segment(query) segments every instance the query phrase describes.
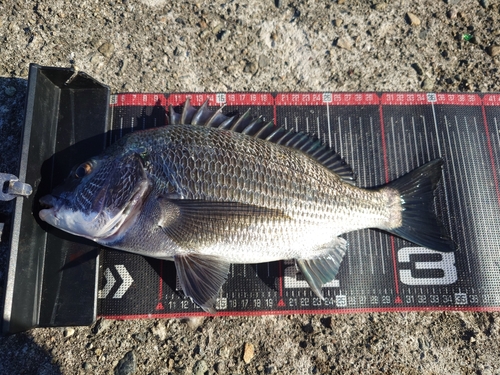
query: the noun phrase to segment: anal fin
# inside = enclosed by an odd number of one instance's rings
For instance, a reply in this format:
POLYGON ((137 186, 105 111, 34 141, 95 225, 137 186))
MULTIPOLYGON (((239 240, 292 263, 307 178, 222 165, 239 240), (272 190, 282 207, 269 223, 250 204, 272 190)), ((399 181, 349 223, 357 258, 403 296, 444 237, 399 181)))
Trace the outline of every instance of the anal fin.
POLYGON ((204 310, 211 313, 215 313, 215 297, 226 280, 229 270, 230 264, 220 258, 212 256, 193 254, 187 255, 178 255, 174 257, 175 264, 180 283, 185 295, 189 297, 204 310))
POLYGON ((347 249, 347 242, 344 238, 338 237, 331 242, 325 245, 318 255, 314 257, 305 259, 297 259, 296 263, 311 288, 318 297, 322 299, 324 298, 322 294, 322 286, 335 278, 339 270, 343 258, 347 249))

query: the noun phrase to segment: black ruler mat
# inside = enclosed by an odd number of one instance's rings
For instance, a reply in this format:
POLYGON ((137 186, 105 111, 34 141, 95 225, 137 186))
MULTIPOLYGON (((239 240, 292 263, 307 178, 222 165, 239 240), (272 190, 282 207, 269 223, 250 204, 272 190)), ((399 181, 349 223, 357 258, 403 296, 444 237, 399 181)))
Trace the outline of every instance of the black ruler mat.
MULTIPOLYGON (((438 253, 375 230, 364 230, 344 235, 350 246, 337 278, 323 289, 325 299, 321 300, 313 294, 291 260, 251 265, 232 265, 227 283, 223 287, 217 300, 218 315, 257 315, 264 314, 418 310, 500 310, 500 119, 500 94, 366 93, 225 93, 127 94, 111 96, 111 131, 107 137, 108 144, 130 131, 167 124, 165 115, 169 105, 181 106, 188 95, 193 105, 199 106, 208 98, 213 109, 225 103, 224 113, 242 113, 249 107, 253 115, 274 121, 278 125, 314 134, 341 154, 357 173, 359 186, 376 186, 394 179, 432 159, 442 157, 445 161, 442 181, 437 191, 436 211, 459 248, 456 253, 438 253)), ((126 318, 207 315, 184 296, 176 280, 174 263, 106 249, 101 252, 98 315, 113 318, 126 318)))

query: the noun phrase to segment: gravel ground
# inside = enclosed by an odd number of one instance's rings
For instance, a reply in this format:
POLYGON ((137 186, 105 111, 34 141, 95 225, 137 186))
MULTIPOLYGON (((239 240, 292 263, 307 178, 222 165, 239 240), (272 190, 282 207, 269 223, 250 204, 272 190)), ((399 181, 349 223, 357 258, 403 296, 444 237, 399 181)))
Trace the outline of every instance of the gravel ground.
MULTIPOLYGON (((0 0, 0 170, 13 173, 17 168, 22 116, 29 62, 67 67, 72 65, 111 86, 113 91, 202 91, 259 90, 392 91, 500 91, 500 6, 498 0, 376 0, 304 0, 206 1, 126 0, 30 1, 0 0), (470 40, 463 40, 463 34, 470 34, 470 40)), ((327 316, 273 316, 180 320, 100 321, 92 327, 42 329, 0 338, 0 374, 11 374, 243 374, 419 373, 438 374, 500 374, 500 313, 433 313, 350 314, 327 316)), ((8 257, 5 239, 0 245, 0 295, 2 299, 8 257)), ((1 203, 0 220, 9 222, 13 205, 1 203)))

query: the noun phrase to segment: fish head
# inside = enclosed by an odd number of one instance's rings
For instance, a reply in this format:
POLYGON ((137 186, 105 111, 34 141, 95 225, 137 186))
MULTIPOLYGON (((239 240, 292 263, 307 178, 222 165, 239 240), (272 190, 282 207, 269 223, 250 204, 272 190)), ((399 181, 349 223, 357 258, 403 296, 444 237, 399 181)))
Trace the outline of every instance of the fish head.
POLYGON ((52 193, 41 198, 40 203, 43 208, 39 213, 40 219, 55 227, 75 235, 91 239, 99 243, 106 244, 119 239, 133 223, 140 213, 141 209, 150 189, 150 184, 145 167, 147 163, 144 152, 140 150, 126 151, 122 148, 120 153, 115 146, 100 156, 91 159, 74 167, 68 177, 63 184, 55 188, 52 193))

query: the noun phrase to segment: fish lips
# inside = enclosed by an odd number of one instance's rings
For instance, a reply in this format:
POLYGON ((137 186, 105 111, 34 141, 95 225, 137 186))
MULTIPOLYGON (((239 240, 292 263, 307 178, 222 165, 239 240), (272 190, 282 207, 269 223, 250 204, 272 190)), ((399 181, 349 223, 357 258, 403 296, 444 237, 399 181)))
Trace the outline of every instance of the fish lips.
POLYGON ((41 220, 53 225, 54 220, 56 217, 57 210, 56 206, 58 206, 58 199, 52 195, 49 194, 44 196, 39 199, 39 202, 42 208, 39 212, 39 216, 41 220))

